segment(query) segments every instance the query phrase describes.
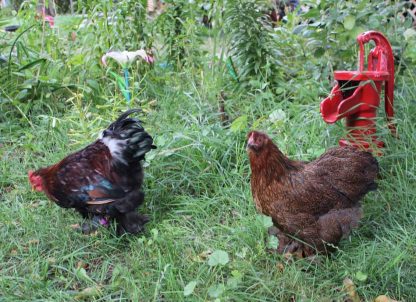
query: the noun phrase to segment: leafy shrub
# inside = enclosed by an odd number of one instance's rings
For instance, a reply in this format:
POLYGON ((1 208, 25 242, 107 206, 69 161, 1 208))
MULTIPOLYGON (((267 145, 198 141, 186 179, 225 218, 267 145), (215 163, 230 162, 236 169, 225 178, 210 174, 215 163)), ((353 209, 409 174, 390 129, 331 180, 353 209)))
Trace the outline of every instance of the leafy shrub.
POLYGON ((180 67, 184 65, 197 65, 201 62, 199 57, 202 55, 201 47, 202 41, 200 34, 200 25, 198 21, 198 12, 202 13, 199 9, 198 3, 196 2, 184 0, 178 1, 166 1, 167 5, 165 10, 157 19, 157 27, 158 31, 161 35, 162 44, 168 61, 176 66, 180 67))
POLYGON ((273 80, 279 72, 278 65, 279 65, 280 51, 276 48, 276 44, 271 34, 272 30, 270 20, 266 13, 269 7, 265 1, 245 1, 237 0, 227 2, 226 11, 226 19, 225 24, 226 28, 226 32, 229 36, 229 50, 235 64, 240 80, 247 84, 251 79, 256 78, 262 83, 268 83, 273 82, 273 80))
POLYGON ((300 16, 303 23, 294 30, 294 33, 302 35, 304 37, 314 39, 314 43, 309 44, 309 49, 317 57, 331 58, 332 65, 335 69, 356 68, 357 48, 356 37, 361 33, 368 30, 377 30, 384 33, 390 41, 396 54, 400 56, 402 52, 403 33, 411 24, 410 19, 406 21, 402 18, 400 13, 405 3, 398 1, 375 1, 366 0, 362 1, 305 1, 310 7, 309 11, 300 16))

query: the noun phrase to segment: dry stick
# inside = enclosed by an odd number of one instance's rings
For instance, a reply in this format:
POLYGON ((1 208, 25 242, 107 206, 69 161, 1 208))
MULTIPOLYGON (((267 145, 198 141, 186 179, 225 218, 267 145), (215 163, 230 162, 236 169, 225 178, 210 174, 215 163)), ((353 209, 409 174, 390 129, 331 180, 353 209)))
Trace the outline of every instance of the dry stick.
POLYGON ((222 126, 227 126, 229 123, 229 117, 226 112, 225 109, 225 104, 226 96, 224 92, 225 91, 221 91, 219 97, 219 113, 222 126))

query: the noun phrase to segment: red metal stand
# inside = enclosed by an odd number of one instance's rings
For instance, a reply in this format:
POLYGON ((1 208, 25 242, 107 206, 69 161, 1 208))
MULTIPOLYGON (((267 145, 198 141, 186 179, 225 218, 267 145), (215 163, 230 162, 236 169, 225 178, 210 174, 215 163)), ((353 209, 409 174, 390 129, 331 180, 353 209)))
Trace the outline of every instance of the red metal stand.
POLYGON ((326 123, 333 123, 345 117, 348 131, 347 137, 340 140, 339 143, 341 146, 350 145, 363 149, 370 150, 383 147, 384 143, 377 139, 375 121, 377 108, 380 106, 380 92, 384 83, 385 109, 390 129, 393 134, 397 133, 392 121, 394 114, 393 106, 394 92, 394 60, 392 50, 389 42, 381 33, 374 31, 368 31, 358 36, 357 39, 360 48, 359 59, 359 71, 334 71, 334 77, 337 83, 333 88, 330 95, 322 101, 320 107, 322 117, 326 123), (364 44, 370 41, 374 41, 375 47, 369 52, 367 60, 368 65, 366 70, 364 70, 364 44))

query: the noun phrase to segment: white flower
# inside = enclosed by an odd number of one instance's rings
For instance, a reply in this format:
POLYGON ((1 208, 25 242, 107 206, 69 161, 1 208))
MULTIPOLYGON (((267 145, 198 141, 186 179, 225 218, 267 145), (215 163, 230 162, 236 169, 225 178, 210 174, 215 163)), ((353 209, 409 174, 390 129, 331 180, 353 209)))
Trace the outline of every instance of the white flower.
POLYGON ((106 58, 111 58, 115 60, 121 65, 124 67, 132 63, 139 57, 140 57, 148 63, 153 63, 154 59, 151 55, 147 54, 145 50, 142 49, 135 51, 121 51, 123 52, 113 51, 109 52, 103 56, 102 57, 101 59, 104 66, 107 66, 106 58))

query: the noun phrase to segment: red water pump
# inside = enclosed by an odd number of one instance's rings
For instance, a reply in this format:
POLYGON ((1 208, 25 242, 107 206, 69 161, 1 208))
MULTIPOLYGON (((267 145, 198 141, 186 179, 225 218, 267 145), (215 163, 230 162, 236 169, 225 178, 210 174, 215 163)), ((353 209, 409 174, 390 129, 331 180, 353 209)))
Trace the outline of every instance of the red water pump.
POLYGON ((334 77, 337 82, 333 88, 330 95, 322 101, 320 107, 322 117, 326 123, 333 123, 343 118, 346 118, 346 125, 348 132, 347 136, 339 141, 340 146, 350 145, 367 150, 372 150, 383 147, 385 144, 377 139, 375 122, 377 109, 380 104, 380 92, 384 83, 384 87, 385 109, 389 127, 394 135, 396 131, 392 121, 394 114, 393 108, 394 88, 394 59, 390 43, 383 34, 375 31, 367 31, 356 37, 359 44, 359 71, 334 71, 334 77), (375 47, 369 51, 367 62, 367 70, 364 69, 364 44, 370 41, 374 41, 375 47))

